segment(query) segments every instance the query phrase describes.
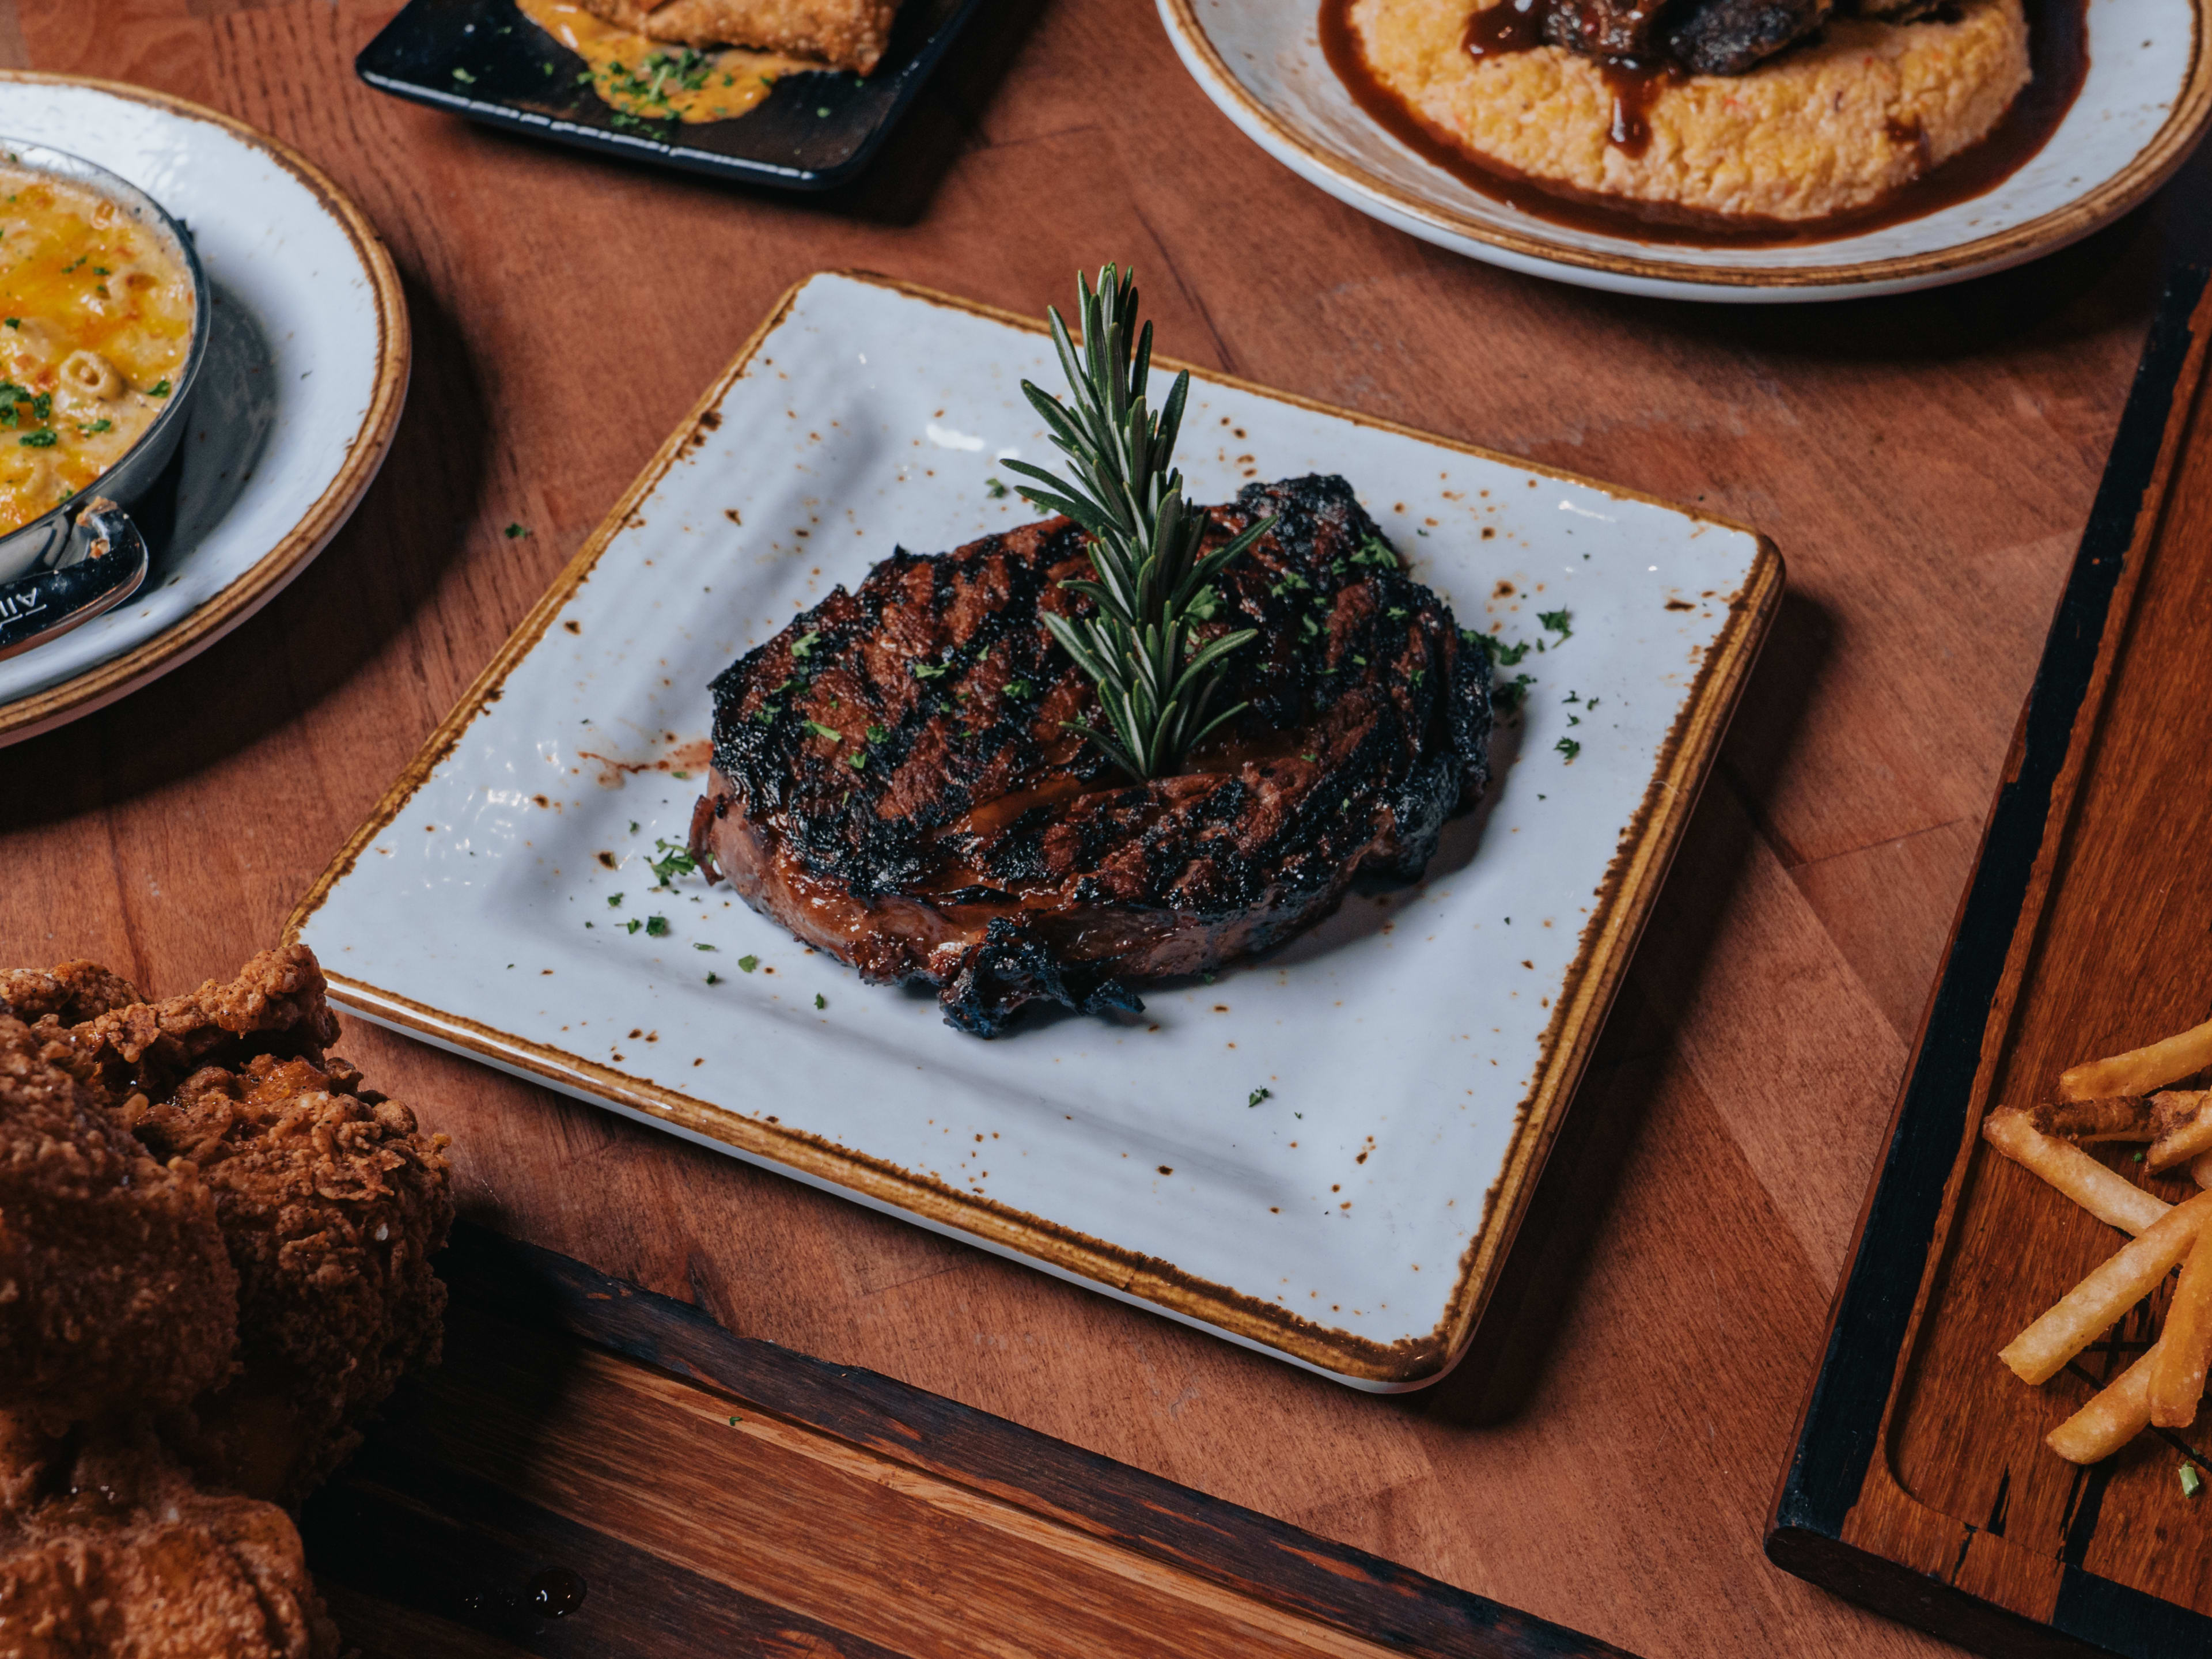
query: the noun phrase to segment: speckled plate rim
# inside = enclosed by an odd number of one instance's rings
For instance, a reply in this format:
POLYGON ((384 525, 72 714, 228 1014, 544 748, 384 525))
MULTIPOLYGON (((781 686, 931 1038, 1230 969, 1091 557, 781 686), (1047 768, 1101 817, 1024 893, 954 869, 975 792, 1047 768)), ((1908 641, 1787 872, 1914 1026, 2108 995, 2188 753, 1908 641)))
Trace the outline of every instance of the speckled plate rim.
MULTIPOLYGON (((1159 366, 1191 368, 1194 379, 1643 503, 1755 538, 1757 553, 1654 768, 1643 804, 1608 872, 1601 916, 1586 932, 1546 1038, 1547 1056, 1486 1204, 1485 1221, 1464 1252, 1443 1319, 1427 1338, 1387 1346, 1318 1324, 1161 1261, 758 1117, 748 1117, 580 1057, 327 969, 334 996, 367 1016, 555 1089, 591 1100, 836 1193, 1372 1393, 1406 1392, 1438 1381, 1464 1354, 1690 817, 1784 591, 1783 559, 1771 540, 1736 522, 1644 494, 1164 357, 1159 366)), ((526 659, 799 298, 816 276, 836 275, 1035 334, 1047 332, 1039 320, 863 270, 810 275, 787 289, 453 708, 292 912, 283 937, 295 943, 331 893, 502 692, 506 678, 526 659)))
POLYGON ((307 188, 343 231, 373 288, 378 319, 377 368, 373 392, 342 466, 293 527, 264 555, 209 600, 149 640, 75 677, 0 706, 0 748, 25 740, 104 708, 189 660, 254 615, 312 562, 346 522, 383 465, 404 405, 411 368, 411 336, 403 292, 390 254, 364 215, 324 172, 289 145, 225 113, 197 103, 122 82, 87 76, 26 70, 0 71, 0 82, 88 88, 213 125, 271 158, 307 188))
POLYGON ((1329 182, 1322 187, 1352 206, 1375 210, 1401 229, 1449 247, 1450 237, 1477 242, 1498 252, 1492 261, 1530 274, 1657 296, 1719 300, 1803 301, 1904 292, 2000 270, 2056 251, 2100 229, 2147 199, 2179 168, 2212 123, 2212 0, 2191 0, 2191 43, 2189 71, 2167 119, 2124 167, 2059 208, 2004 231, 1918 254, 1834 265, 1714 267, 1696 263, 1581 248, 1539 235, 1522 234, 1472 218, 1390 183, 1319 146, 1258 100, 1231 71, 1198 18, 1194 0, 1157 0, 1158 9, 1177 53, 1209 98, 1252 139, 1282 161, 1286 151, 1329 182))

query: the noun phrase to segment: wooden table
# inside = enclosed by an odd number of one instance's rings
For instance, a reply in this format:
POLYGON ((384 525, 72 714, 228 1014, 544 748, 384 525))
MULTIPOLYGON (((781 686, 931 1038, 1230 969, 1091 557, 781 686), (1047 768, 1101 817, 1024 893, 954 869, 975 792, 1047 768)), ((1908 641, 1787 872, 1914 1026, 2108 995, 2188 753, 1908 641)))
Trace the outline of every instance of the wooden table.
POLYGON ((1890 1106, 2060 582, 2087 513, 2164 263, 2212 240, 2212 164, 2203 159, 2149 209, 2029 270, 1921 297, 1807 310, 1694 307, 1607 297, 1512 276, 1439 252, 1341 208, 1267 161, 1207 106, 1140 0, 995 0, 869 178, 839 198, 744 194, 513 141, 368 92, 349 67, 392 0, 0 0, 0 62, 133 80, 221 107, 296 143, 349 189, 386 237, 407 283, 417 342, 413 393, 387 467, 350 527, 268 611, 153 690, 0 757, 0 961, 98 957, 163 994, 223 971, 272 939, 293 902, 776 295, 810 270, 863 266, 1033 313, 1066 297, 1077 266, 1133 258, 1170 350, 1255 380, 1710 507, 1768 532, 1789 559, 1791 592, 1582 1096, 1520 1261, 1528 1291, 1503 1394, 1372 1399, 355 1023, 345 1051, 453 1139, 464 1210, 491 1224, 704 1306, 735 1330, 887 1373, 1654 1656, 1914 1655, 1941 1645, 1856 1611, 1767 1565, 1759 1534, 1890 1106))

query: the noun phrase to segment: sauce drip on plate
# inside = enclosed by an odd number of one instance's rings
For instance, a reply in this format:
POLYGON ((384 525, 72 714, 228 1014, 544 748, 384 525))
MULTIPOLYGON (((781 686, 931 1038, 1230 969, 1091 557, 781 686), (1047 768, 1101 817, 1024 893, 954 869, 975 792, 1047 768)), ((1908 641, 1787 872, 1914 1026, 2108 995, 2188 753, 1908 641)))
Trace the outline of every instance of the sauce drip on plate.
POLYGON ((744 114, 763 101, 781 76, 823 69, 821 64, 745 48, 698 49, 659 41, 605 21, 571 0, 516 0, 524 15, 586 62, 594 90, 611 108, 640 119, 701 123, 724 120, 744 114))

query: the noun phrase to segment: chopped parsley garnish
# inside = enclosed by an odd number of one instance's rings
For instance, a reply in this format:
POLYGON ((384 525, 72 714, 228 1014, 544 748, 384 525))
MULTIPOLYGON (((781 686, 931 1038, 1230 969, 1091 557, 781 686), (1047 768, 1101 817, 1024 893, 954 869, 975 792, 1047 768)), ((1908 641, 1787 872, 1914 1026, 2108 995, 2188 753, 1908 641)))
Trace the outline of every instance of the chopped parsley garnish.
POLYGON ((2193 1463, 2184 1462, 2180 1467, 2179 1473, 2180 1486, 2185 1498, 2194 1498, 2203 1487, 2203 1482, 2198 1471, 2193 1463))
POLYGON ((30 433, 19 439, 21 446, 42 448, 53 447, 58 441, 58 434, 49 428, 30 433))
POLYGON ((1494 685, 1492 698, 1493 710, 1501 714, 1510 715, 1519 710, 1523 704, 1528 687, 1534 684, 1533 677, 1524 673, 1515 676, 1512 680, 1500 682, 1494 685))
POLYGON ((1378 537, 1370 535, 1364 538, 1360 547, 1349 556, 1352 564, 1364 564, 1392 568, 1398 568, 1399 558, 1395 550, 1378 537))
POLYGON ((1580 742, 1563 736, 1554 746, 1556 751, 1561 753, 1571 763, 1578 754, 1581 747, 1580 742))
POLYGON ((453 80, 464 84, 473 84, 477 77, 465 68, 456 67, 451 72, 453 80))
POLYGON ((646 920, 645 929, 649 937, 665 937, 670 933, 670 927, 666 917, 659 915, 653 915, 646 920))
POLYGON ((1200 588, 1192 598, 1187 608, 1188 614, 1200 623, 1212 620, 1219 611, 1220 597, 1217 590, 1209 585, 1200 588))
POLYGON ((1530 648, 1528 642, 1508 645, 1493 636, 1462 629, 1462 636, 1463 640, 1482 649, 1493 666, 1510 666, 1517 665, 1526 655, 1530 648))
POLYGON ((112 422, 110 418, 102 417, 88 425, 80 428, 80 432, 85 435, 94 435, 107 432, 112 428, 112 422))
POLYGON ((1004 689, 1006 695, 1012 697, 1025 699, 1032 694, 1033 687, 1030 682, 1021 678, 1007 681, 1004 689))
POLYGON ((856 771, 866 770, 868 757, 866 750, 854 752, 845 757, 846 764, 856 771))
POLYGON ((879 744, 889 735, 886 729, 880 725, 872 724, 866 729, 866 741, 871 744, 879 744))
POLYGON ((21 319, 15 317, 4 318, 4 324, 8 328, 20 330, 21 319))
POLYGON ((636 933, 644 924, 641 920, 632 919, 626 925, 626 932, 632 934, 636 933))
POLYGON ((146 395, 157 398, 165 398, 170 395, 172 389, 170 381, 165 377, 149 388, 146 395))
POLYGON ((695 943, 695 950, 700 951, 715 951, 718 948, 710 943, 695 943))
POLYGON ((986 493, 991 499, 1000 499, 1010 494, 1007 486, 1000 480, 994 477, 986 480, 986 493))
POLYGON ((940 678, 951 671, 951 664, 928 664, 915 662, 910 665, 915 677, 923 680, 932 680, 940 678))
POLYGON ((1248 1098, 1248 1109, 1255 1108, 1267 1100, 1272 1098, 1272 1090, 1263 1086, 1253 1090, 1248 1098))
POLYGON ((814 1006, 818 1010, 826 1009, 826 998, 821 994, 817 993, 814 999, 814 1006))
POLYGON ((757 955, 748 954, 738 959, 737 964, 742 971, 750 974, 755 971, 760 963, 757 955))
POLYGON ((1563 640, 1571 636, 1571 612, 1565 609, 1539 613, 1538 619, 1541 626, 1547 630, 1558 633, 1563 640))
POLYGON ((1387 609, 1386 615, 1390 620, 1401 620, 1410 614, 1407 609, 1402 606, 1391 606, 1387 609))
POLYGON ((793 642, 789 652, 794 660, 804 660, 813 650, 819 638, 819 631, 809 631, 793 642))
POLYGON ((511 522, 506 528, 504 533, 507 539, 518 539, 530 537, 532 532, 526 526, 518 522, 511 522))
POLYGON ((1305 578, 1295 572, 1286 571, 1268 589, 1272 597, 1281 597, 1290 591, 1304 591, 1310 589, 1310 584, 1305 578))
POLYGON ((663 856, 647 862, 661 887, 668 887, 675 876, 692 874, 697 868, 696 862, 683 846, 656 837, 655 849, 663 856))
POLYGON ((814 735, 834 743, 842 742, 842 734, 836 730, 810 719, 804 723, 814 735))
POLYGON ((623 902, 624 895, 621 893, 616 893, 608 896, 606 902, 610 908, 618 908, 623 902))
POLYGON ((709 986, 716 985, 721 981, 719 975, 710 970, 705 976, 704 982, 709 986))

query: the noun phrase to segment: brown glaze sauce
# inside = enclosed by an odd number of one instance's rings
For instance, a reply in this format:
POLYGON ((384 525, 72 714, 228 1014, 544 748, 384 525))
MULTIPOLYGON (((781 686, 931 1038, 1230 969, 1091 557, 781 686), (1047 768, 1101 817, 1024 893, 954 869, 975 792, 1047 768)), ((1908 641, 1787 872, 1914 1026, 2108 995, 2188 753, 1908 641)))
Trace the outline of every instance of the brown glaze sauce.
MULTIPOLYGON (((1378 80, 1364 59, 1349 21, 1352 0, 1321 0, 1320 37, 1327 60, 1364 111, 1402 143, 1476 191, 1535 219, 1581 231, 1654 243, 1698 246, 1766 246, 1819 242, 1909 221, 1980 196, 2002 184, 2044 147, 2080 94, 2088 67, 2086 0, 2027 0, 2033 79, 1987 138, 1869 207, 1808 221, 1723 216, 1595 195, 1532 179, 1504 165, 1470 154, 1378 80)), ((1640 154, 1650 137, 1648 113, 1662 87, 1680 72, 1665 65, 1606 64, 1601 70, 1613 98, 1612 141, 1631 155, 1640 154)), ((1478 58, 1529 50, 1542 45, 1541 0, 1505 1, 1472 17, 1464 43, 1478 58)), ((1889 134, 1896 142, 1927 143, 1916 124, 1900 123, 1889 134)))

